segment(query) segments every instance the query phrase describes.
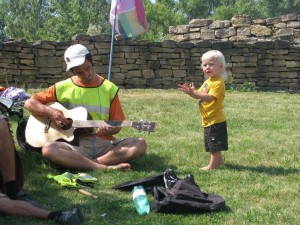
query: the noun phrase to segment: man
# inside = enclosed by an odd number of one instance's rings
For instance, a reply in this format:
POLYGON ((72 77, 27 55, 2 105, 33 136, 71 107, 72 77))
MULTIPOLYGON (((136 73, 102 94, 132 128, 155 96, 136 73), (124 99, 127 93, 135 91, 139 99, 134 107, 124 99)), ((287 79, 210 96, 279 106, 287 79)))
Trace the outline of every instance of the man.
POLYGON ((38 207, 40 205, 36 202, 35 202, 26 196, 22 189, 24 182, 23 166, 22 165, 19 157, 15 149, 13 139, 9 127, 9 125, 5 117, 0 113, 0 189, 0 215, 13 215, 29 217, 34 217, 34 218, 54 220, 63 225, 81 225, 82 217, 79 209, 75 208, 69 211, 51 211, 38 207))
MULTIPOLYGON (((76 44, 71 46, 65 51, 64 58, 67 65, 67 71, 71 71, 74 75, 70 78, 59 82, 42 92, 35 94, 25 102, 25 108, 35 115, 44 116, 50 118, 53 123, 60 129, 67 125, 69 121, 64 115, 62 111, 48 105, 49 102, 58 102, 70 110, 80 106, 85 107, 93 120, 114 120, 121 121, 126 119, 118 95, 118 87, 114 84, 94 72, 92 56, 87 49, 87 48, 80 44, 76 44)), ((113 135, 120 133, 121 127, 107 127, 101 126, 92 134, 81 135, 79 139, 79 145, 56 141, 46 143, 41 149, 43 157, 62 167, 74 169, 85 169, 89 170, 98 169, 120 169, 131 170, 130 161, 144 154, 147 148, 146 141, 142 138, 127 138, 117 141, 113 135)))

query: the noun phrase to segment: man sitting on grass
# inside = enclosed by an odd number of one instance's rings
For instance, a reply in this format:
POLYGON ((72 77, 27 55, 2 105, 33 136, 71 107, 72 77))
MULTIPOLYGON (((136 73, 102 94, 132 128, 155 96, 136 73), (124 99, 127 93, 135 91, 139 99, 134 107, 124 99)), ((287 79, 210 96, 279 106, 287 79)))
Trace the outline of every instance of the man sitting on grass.
MULTIPOLYGON (((70 126, 70 121, 65 116, 62 110, 47 105, 54 102, 61 104, 68 110, 74 110, 79 107, 84 107, 94 121, 101 120, 124 121, 125 116, 118 93, 119 89, 116 85, 95 72, 93 64, 93 59, 91 54, 86 47, 80 44, 71 45, 65 52, 64 57, 67 66, 67 70, 73 73, 72 77, 56 83, 45 90, 34 94, 25 103, 24 107, 34 115, 40 117, 49 118, 49 124, 50 122, 59 130, 63 130, 65 126, 70 126)), ((101 169, 112 169, 131 170, 131 161, 145 154, 147 149, 146 141, 142 138, 130 138, 116 139, 115 135, 121 131, 121 127, 100 126, 93 132, 88 132, 78 137, 78 144, 58 141, 49 141, 43 144, 41 152, 43 157, 61 167, 72 169, 94 170, 101 169)))

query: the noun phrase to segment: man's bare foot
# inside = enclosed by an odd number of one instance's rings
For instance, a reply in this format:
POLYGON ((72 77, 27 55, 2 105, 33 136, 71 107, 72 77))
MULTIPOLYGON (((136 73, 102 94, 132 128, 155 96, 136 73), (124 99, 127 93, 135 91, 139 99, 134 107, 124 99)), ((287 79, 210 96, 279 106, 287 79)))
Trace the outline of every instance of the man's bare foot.
POLYGON ((112 169, 127 170, 131 170, 131 165, 128 163, 119 163, 121 164, 107 166, 107 169, 112 169))

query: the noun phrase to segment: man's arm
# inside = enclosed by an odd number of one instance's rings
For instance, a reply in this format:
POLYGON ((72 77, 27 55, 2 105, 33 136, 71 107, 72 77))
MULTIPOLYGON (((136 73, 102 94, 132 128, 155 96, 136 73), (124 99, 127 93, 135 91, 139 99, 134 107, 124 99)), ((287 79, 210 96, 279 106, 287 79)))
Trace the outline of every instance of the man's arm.
POLYGON ((59 110, 49 106, 41 103, 36 99, 33 97, 29 98, 31 99, 26 100, 24 107, 34 115, 36 115, 48 117, 54 122, 57 127, 63 127, 63 126, 68 124, 69 122, 67 118, 65 118, 64 114, 59 110))
MULTIPOLYGON (((121 121, 125 120, 125 116, 123 111, 119 97, 116 95, 111 105, 110 110, 109 118, 110 120, 121 121)), ((121 131, 121 127, 101 127, 97 129, 97 135, 100 136, 112 136, 119 133, 121 131)))

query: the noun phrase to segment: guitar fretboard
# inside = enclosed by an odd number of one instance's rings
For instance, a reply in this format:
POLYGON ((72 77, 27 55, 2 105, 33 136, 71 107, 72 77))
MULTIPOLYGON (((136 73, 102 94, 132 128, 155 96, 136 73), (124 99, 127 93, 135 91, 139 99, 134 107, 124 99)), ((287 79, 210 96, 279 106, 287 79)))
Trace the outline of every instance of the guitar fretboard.
POLYGON ((132 121, 121 121, 103 120, 93 120, 81 121, 75 120, 72 125, 73 127, 78 128, 96 127, 103 126, 115 127, 119 127, 132 126, 132 121))

